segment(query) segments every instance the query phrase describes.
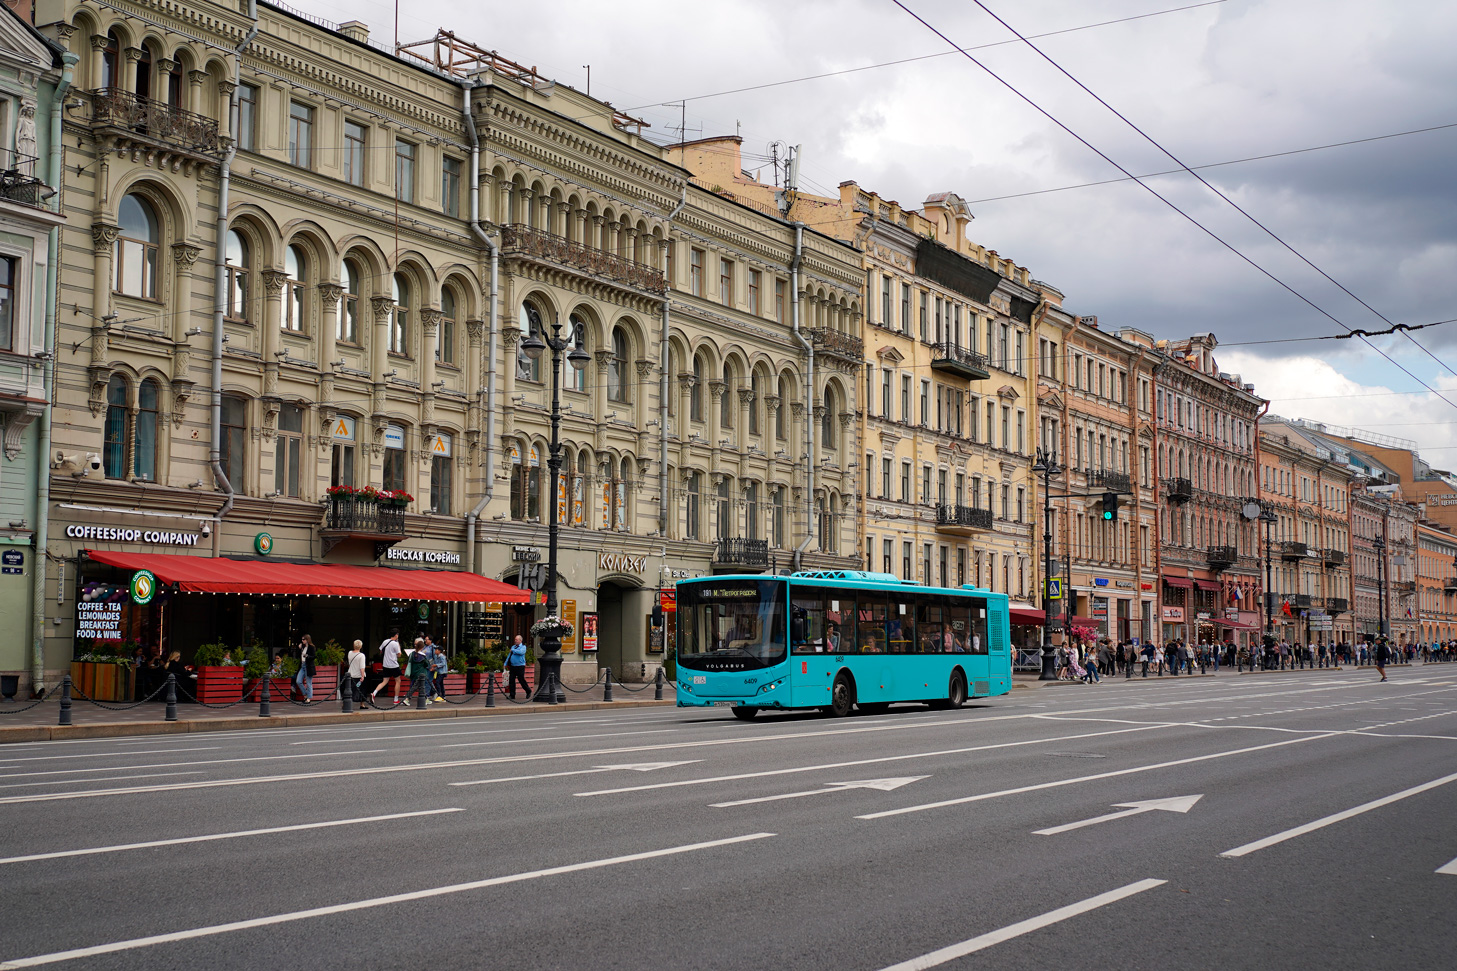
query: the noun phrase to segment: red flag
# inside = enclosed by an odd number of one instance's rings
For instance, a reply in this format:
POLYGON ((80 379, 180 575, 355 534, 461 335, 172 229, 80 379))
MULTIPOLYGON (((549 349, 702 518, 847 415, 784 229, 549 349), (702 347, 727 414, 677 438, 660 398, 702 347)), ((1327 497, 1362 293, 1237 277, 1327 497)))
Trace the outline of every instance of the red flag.
POLYGON ((1293 614, 1289 600, 1282 600, 1282 613, 1288 617, 1293 617, 1293 614))

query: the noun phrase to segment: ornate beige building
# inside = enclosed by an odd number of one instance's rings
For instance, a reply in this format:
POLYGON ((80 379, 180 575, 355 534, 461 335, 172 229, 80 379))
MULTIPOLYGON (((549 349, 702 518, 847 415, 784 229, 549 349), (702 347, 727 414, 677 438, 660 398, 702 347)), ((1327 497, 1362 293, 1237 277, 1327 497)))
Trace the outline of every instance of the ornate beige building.
MULTIPOLYGON (((599 662, 626 676, 651 676, 663 642, 648 626, 660 586, 674 577, 721 570, 853 563, 854 381, 818 368, 808 388, 801 328, 854 333, 860 313, 860 257, 847 245, 693 186, 674 158, 613 107, 449 34, 395 52, 370 40, 365 24, 324 24, 266 4, 42 1, 36 11, 41 30, 79 54, 80 105, 67 112, 55 448, 80 457, 79 472, 52 470, 56 557, 48 577, 61 622, 51 632, 48 668, 70 660, 76 597, 120 579, 82 554, 92 549, 365 565, 440 564, 539 589, 551 502, 563 523, 558 591, 565 608, 598 616, 598 658, 569 640, 567 675, 592 677, 599 662), (561 369, 563 477, 554 490, 548 478, 551 362, 519 353, 529 331, 559 335, 591 358, 585 369, 561 369), (331 487, 373 488, 410 495, 403 511, 329 501, 331 487)), ((456 607, 397 598, 348 603, 245 594, 173 599, 161 609, 126 605, 126 637, 188 649, 203 639, 239 637, 281 647, 307 630, 317 639, 379 641, 386 627, 505 638, 529 624, 531 610, 456 607)))

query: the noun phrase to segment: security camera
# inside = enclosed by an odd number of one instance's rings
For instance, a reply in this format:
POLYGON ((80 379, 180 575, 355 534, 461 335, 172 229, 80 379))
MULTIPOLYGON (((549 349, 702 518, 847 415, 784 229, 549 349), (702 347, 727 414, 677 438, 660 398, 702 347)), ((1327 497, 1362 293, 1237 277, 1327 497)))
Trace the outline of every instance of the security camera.
POLYGON ((203 536, 210 536, 212 529, 211 522, 205 521, 201 523, 200 531, 203 536))
POLYGON ((89 470, 94 472, 102 470, 102 460, 99 454, 95 453, 90 453, 87 457, 86 463, 89 470))

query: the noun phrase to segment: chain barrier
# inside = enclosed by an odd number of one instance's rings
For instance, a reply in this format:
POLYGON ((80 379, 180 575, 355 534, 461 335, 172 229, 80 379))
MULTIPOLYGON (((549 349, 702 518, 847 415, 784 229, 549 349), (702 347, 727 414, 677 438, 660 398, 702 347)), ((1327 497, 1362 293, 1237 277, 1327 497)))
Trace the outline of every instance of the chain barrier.
POLYGON ((561 687, 569 691, 580 694, 585 694, 595 689, 602 681, 603 673, 599 672, 597 679, 585 688, 578 689, 560 680, 556 681, 557 686, 561 687))
POLYGON ((105 710, 116 711, 123 711, 133 709, 152 701, 164 693, 168 684, 164 681, 151 695, 132 703, 124 705, 114 705, 92 699, 80 691, 73 682, 71 686, 72 698, 85 701, 105 710))
POLYGON ((20 708, 4 710, 0 710, 0 715, 21 713, 32 709, 50 699, 44 696, 31 703, 20 708))
POLYGON ((655 682, 650 682, 643 683, 640 687, 636 688, 629 687, 627 684, 619 680, 614 683, 623 689, 633 693, 638 693, 655 687, 655 682))
POLYGON ((253 695, 259 691, 262 679, 257 679, 244 692, 238 700, 225 703, 214 703, 202 702, 180 684, 176 685, 179 694, 187 699, 189 703, 198 705, 204 708, 215 709, 227 709, 250 701, 253 695))
POLYGON ((521 705, 530 704, 532 696, 540 685, 527 688, 524 700, 518 701, 513 697, 506 694, 506 687, 500 682, 498 674, 492 673, 489 678, 496 684, 497 688, 496 693, 497 697, 502 697, 512 704, 521 705))

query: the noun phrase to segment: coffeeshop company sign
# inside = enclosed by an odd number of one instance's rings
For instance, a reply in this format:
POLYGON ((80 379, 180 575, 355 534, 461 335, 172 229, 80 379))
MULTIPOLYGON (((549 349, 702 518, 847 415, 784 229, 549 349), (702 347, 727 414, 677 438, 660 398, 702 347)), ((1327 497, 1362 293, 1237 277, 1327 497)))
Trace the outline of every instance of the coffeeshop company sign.
POLYGON ((145 605, 151 602, 157 591, 157 579, 151 571, 144 569, 136 571, 131 580, 129 590, 132 601, 139 605, 145 605))

